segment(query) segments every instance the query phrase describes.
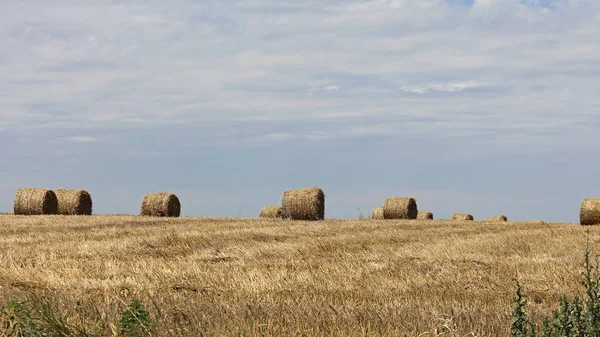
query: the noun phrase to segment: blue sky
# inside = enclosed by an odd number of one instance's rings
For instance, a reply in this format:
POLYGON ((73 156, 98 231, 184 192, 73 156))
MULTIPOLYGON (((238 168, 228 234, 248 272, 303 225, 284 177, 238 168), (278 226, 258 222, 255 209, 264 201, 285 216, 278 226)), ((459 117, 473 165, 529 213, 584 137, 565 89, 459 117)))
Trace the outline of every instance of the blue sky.
POLYGON ((0 169, 0 212, 11 212, 14 194, 19 187, 73 188, 90 190, 96 213, 138 213, 142 194, 166 189, 180 196, 183 216, 231 216, 256 217, 261 206, 279 203, 283 190, 320 185, 326 192, 326 217, 357 218, 357 208, 366 214, 392 196, 414 196, 421 210, 432 211, 437 218, 449 218, 453 212, 470 212, 478 219, 504 213, 512 220, 578 221, 580 201, 585 197, 600 197, 600 181, 597 177, 600 117, 600 1, 485 0, 263 1, 98 1, 91 2, 71 1, 3 1, 0 7, 0 142, 3 160, 0 169))

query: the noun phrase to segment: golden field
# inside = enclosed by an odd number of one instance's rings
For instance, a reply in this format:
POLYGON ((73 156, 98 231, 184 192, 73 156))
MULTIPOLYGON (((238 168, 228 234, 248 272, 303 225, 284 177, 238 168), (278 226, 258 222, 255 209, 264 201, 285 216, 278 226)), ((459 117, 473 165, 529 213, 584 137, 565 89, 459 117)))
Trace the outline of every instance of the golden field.
POLYGON ((496 223, 480 221, 360 220, 329 220, 313 222, 259 219, 205 218, 155 218, 131 216, 26 216, 0 215, 0 306, 15 298, 34 303, 43 297, 55 305, 56 314, 66 319, 68 324, 103 336, 117 335, 119 315, 133 298, 139 298, 158 322, 149 334, 164 336, 503 336, 509 335, 514 287, 513 279, 517 274, 530 303, 528 311, 538 318, 556 308, 560 296, 581 294, 583 290, 579 283, 588 231, 594 254, 599 240, 600 228, 558 223, 496 223))

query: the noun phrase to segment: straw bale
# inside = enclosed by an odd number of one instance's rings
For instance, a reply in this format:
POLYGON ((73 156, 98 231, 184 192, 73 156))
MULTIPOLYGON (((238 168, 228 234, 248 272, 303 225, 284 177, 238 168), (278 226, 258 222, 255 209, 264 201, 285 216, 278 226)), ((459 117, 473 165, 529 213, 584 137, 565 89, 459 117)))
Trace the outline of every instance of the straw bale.
POLYGON ((584 198, 581 204, 580 213, 580 225, 600 225, 600 199, 596 198, 592 199, 593 198, 584 198))
POLYGON ((323 220, 325 211, 325 196, 323 190, 317 186, 312 188, 294 190, 289 190, 284 192, 282 198, 282 206, 286 215, 293 220, 311 220, 309 221, 323 220))
POLYGON ((377 219, 379 220, 384 219, 383 208, 384 207, 377 207, 373 209, 371 219, 377 219))
POLYGON ((418 214, 417 204, 415 198, 387 198, 384 204, 383 209, 385 219, 416 219, 418 214))
POLYGON ((417 217, 417 219, 422 220, 433 220, 433 213, 429 212, 418 212, 417 217))
POLYGON ((58 214, 67 215, 92 215, 92 200, 90 195, 87 191, 83 190, 77 190, 57 189, 55 192, 57 198, 58 204, 58 214))
POLYGON ((496 222, 507 222, 508 220, 506 216, 504 215, 499 215, 497 216, 493 216, 488 218, 487 221, 496 222))
POLYGON ((261 218, 285 218, 285 214, 282 206, 266 206, 262 208, 261 208, 259 216, 261 218))
POLYGON ((470 214, 454 213, 452 217, 452 220, 474 220, 473 216, 470 214))
POLYGON ((58 210, 57 198, 55 193, 52 190, 40 188, 22 188, 17 191, 14 201, 14 214, 23 215, 44 215, 57 214, 58 210))
POLYGON ((140 215, 145 216, 168 217, 179 217, 180 215, 181 205, 179 199, 175 194, 167 192, 159 192, 155 193, 150 193, 143 196, 140 215))

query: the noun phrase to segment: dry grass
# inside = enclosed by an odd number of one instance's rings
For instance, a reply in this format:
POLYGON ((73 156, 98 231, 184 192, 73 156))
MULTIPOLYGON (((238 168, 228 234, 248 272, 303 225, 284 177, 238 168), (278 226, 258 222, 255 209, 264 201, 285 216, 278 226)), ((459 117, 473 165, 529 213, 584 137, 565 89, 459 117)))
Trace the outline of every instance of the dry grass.
POLYGON ((82 190, 77 190, 57 189, 55 192, 57 198, 58 204, 58 214, 67 215, 92 215, 92 199, 88 191, 82 190))
POLYGON ((600 227, 541 223, 492 223, 473 221, 416 220, 354 221, 329 220, 318 222, 263 219, 165 218, 123 216, 94 216, 86 217, 1 215, 0 225, 0 304, 12 296, 26 297, 35 294, 55 298, 62 312, 74 323, 84 314, 102 323, 99 328, 103 335, 112 335, 111 326, 117 325, 118 313, 133 296, 141 298, 151 311, 160 313, 158 335, 214 336, 416 336, 420 334, 456 336, 508 336, 514 290, 511 278, 518 274, 528 296, 534 317, 549 313, 562 295, 580 293, 579 276, 588 229, 593 246, 600 242, 600 227))

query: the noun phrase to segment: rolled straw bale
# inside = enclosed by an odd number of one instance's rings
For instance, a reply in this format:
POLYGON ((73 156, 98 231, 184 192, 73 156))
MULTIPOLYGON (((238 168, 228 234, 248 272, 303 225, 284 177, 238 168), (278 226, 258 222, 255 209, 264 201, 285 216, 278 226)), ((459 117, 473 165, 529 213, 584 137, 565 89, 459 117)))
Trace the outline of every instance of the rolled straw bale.
POLYGON ((600 199, 596 198, 592 199, 593 198, 584 198, 581 204, 580 213, 580 225, 600 225, 600 199))
POLYGON ((284 214, 283 207, 279 206, 266 206, 262 208, 261 208, 259 216, 259 218, 285 218, 284 214))
POLYGON ((487 221, 496 222, 507 222, 508 220, 506 216, 504 215, 499 215, 497 216, 493 216, 488 218, 487 221))
POLYGON ((415 198, 387 198, 384 204, 383 209, 385 219, 416 219, 418 214, 417 204, 415 198))
POLYGON ((23 215, 44 215, 57 214, 58 210, 58 206, 56 194, 52 190, 40 188, 22 188, 17 191, 14 201, 14 214, 23 215))
POLYGON ((384 219, 383 208, 384 207, 377 207, 373 209, 371 219, 377 219, 379 220, 384 219))
POLYGON ((541 225, 545 225, 546 223, 546 222, 539 220, 529 220, 527 221, 526 222, 526 223, 533 224, 541 225))
POLYGON ((422 220, 433 220, 433 213, 429 212, 418 212, 417 217, 417 219, 422 220))
POLYGON ((83 190, 77 190, 57 189, 55 192, 57 198, 58 204, 58 214, 67 215, 92 215, 92 200, 90 195, 87 191, 83 190))
POLYGON ((140 215, 145 216, 168 217, 179 217, 181 207, 179 199, 175 194, 167 192, 158 192, 156 193, 150 193, 143 196, 140 215))
POLYGON ((454 213, 452 217, 452 220, 474 220, 473 216, 470 214, 454 213))
POLYGON ((312 221, 324 219, 325 207, 325 196, 323 190, 317 186, 312 188, 294 190, 289 190, 284 192, 282 198, 282 206, 286 215, 293 220, 308 220, 312 221))

